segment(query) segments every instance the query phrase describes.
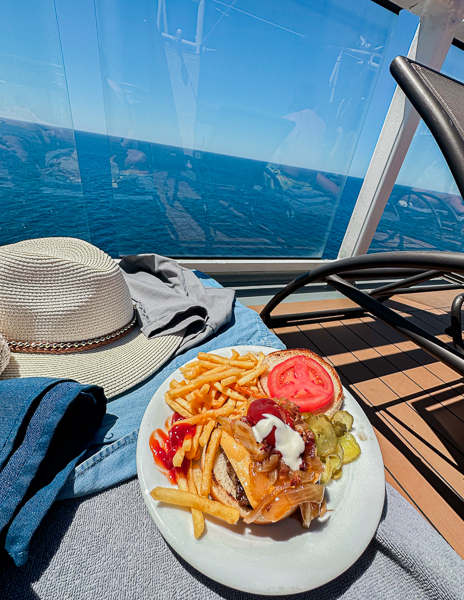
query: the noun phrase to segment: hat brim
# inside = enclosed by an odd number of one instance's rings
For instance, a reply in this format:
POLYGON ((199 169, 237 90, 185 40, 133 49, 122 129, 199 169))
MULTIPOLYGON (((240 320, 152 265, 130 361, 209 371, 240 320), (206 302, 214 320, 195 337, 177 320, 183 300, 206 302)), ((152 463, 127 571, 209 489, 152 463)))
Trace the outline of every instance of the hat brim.
POLYGON ((137 329, 111 344, 96 349, 73 353, 44 355, 40 354, 11 352, 9 364, 0 376, 0 380, 23 377, 48 377, 73 379, 83 384, 94 384, 103 387, 105 394, 108 399, 118 395, 138 384, 154 373, 175 353, 183 338, 183 333, 179 335, 169 335, 148 339, 137 329))

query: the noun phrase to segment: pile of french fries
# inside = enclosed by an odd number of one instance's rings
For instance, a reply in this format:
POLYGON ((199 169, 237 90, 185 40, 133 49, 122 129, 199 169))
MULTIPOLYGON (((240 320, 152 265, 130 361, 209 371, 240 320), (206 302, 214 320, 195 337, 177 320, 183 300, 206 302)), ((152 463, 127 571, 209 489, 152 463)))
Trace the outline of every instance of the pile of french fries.
POLYGON ((211 353, 199 353, 197 359, 180 368, 184 379, 180 382, 172 379, 169 390, 165 395, 165 402, 184 419, 176 422, 195 426, 195 432, 193 436, 185 438, 182 446, 176 452, 172 462, 175 467, 181 467, 185 458, 190 461, 186 477, 179 468, 177 478, 178 489, 157 487, 150 494, 155 500, 191 508, 195 537, 199 538, 203 533, 205 525, 203 513, 209 514, 231 523, 237 522, 239 517, 238 510, 208 498, 211 488, 213 465, 220 445, 222 430, 217 420, 220 417, 239 418, 246 414, 250 397, 258 393, 257 383, 259 376, 266 371, 267 365, 261 365, 265 356, 261 351, 258 356, 250 352, 241 356, 236 350, 232 350, 232 356, 227 358, 211 353))

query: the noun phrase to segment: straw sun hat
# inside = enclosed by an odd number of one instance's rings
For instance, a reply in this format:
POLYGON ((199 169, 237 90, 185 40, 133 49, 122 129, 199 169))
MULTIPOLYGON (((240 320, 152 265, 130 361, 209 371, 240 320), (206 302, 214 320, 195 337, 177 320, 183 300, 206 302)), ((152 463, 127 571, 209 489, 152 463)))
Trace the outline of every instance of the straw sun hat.
POLYGON ((28 240, 0 247, 0 332, 7 341, 11 351, 9 363, 1 375, 0 379, 38 376, 74 379, 82 383, 102 385, 108 398, 115 396, 144 380, 160 368, 177 349, 182 339, 178 334, 148 339, 140 332, 130 293, 119 266, 107 254, 90 244, 78 239, 57 237, 28 240))

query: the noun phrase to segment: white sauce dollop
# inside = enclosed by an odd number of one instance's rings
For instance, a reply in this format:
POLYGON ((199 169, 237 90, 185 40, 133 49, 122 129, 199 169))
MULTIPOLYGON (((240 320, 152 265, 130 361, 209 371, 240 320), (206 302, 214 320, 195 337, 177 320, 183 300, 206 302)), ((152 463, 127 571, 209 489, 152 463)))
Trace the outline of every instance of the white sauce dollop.
POLYGON ((252 429, 255 439, 260 444, 266 436, 272 431, 273 427, 276 427, 275 436, 276 442, 275 447, 282 455, 282 459, 291 469, 295 471, 299 470, 301 460, 300 455, 305 451, 305 445, 303 440, 299 434, 288 425, 275 416, 270 414, 265 413, 264 418, 259 421, 252 429))

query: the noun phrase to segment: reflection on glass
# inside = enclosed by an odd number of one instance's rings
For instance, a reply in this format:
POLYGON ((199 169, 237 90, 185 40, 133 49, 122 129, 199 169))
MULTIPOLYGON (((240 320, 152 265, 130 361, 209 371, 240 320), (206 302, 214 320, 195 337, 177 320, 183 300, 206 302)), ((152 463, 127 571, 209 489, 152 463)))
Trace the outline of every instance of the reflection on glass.
MULTIPOLYGON (((464 204, 448 166, 436 142, 425 124, 421 121, 414 137, 403 165, 371 244, 369 252, 400 250, 427 250, 464 251, 464 204)), ((464 82, 463 52, 455 47, 451 47, 442 69, 443 73, 464 82)))
POLYGON ((0 244, 6 244, 26 238, 64 235, 89 239, 86 210, 84 205, 79 167, 73 130, 53 0, 35 3, 24 0, 2 6, 2 21, 0 28, 0 197, 1 208, 0 229, 0 244))
POLYGON ((95 0, 99 37, 117 234, 121 254, 152 251, 173 256, 318 257, 324 251, 355 147, 397 16, 367 0, 350 3, 333 0, 324 3, 227 0, 160 0, 156 4, 147 0, 136 3, 110 0, 95 0))

